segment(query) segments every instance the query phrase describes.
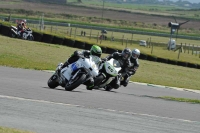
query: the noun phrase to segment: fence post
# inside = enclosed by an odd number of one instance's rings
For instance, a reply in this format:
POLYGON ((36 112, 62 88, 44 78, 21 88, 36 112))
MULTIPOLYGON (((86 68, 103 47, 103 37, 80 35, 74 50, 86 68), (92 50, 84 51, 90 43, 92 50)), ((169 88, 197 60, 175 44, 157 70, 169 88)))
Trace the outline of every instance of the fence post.
POLYGON ((199 59, 200 57, 200 45, 199 47, 199 59))
POLYGON ((99 33, 98 31, 97 38, 97 42, 98 44, 99 37, 99 33))
POLYGON ((70 38, 72 34, 72 27, 70 30, 70 38))
POLYGON ((151 47, 151 38, 150 36, 149 48, 151 47))
POLYGON ((127 47, 128 41, 128 37, 126 40, 126 49, 127 47))
POLYGON ((110 40, 110 42, 113 41, 113 32, 112 32, 110 40))
POLYGON ((91 39, 92 29, 91 27, 90 32, 90 38, 88 39, 91 39))
POLYGON ((53 30, 53 26, 51 26, 51 34, 53 30))
POLYGON ((100 45, 103 39, 103 34, 102 32, 100 39, 100 45))
POLYGON ((186 43, 185 43, 184 54, 186 51, 186 43))
POLYGON ((189 55, 190 45, 189 43, 188 49, 188 53, 189 55))
POLYGON ((57 33, 58 27, 56 24, 56 32, 54 33, 57 33))
POLYGON ((194 53, 194 45, 193 43, 192 52, 192 56, 194 53))
POLYGON ((149 38, 147 38, 146 42, 147 46, 146 46, 148 49, 149 42, 149 38))
POLYGON ((180 46, 178 54, 178 58, 179 60, 181 49, 182 51, 182 44, 181 42, 181 48, 180 46))
POLYGON ((74 38, 76 38, 76 34, 77 28, 76 26, 75 31, 74 38))
POLYGON ((124 34, 122 37, 122 44, 123 46, 124 38, 124 34))
POLYGON ((151 50, 151 55, 153 52, 153 45, 152 43, 151 50))
POLYGON ((195 46, 196 55, 197 57, 198 49, 198 44, 196 48, 195 46))
POLYGON ((132 34, 131 41, 131 46, 133 42, 133 32, 132 34))

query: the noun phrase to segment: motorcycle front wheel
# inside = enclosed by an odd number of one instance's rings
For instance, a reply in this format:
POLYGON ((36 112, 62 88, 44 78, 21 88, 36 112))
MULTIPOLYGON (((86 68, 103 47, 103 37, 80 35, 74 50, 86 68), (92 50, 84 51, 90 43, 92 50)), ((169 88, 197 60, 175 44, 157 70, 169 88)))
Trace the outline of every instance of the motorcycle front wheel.
POLYGON ((56 80, 57 78, 57 76, 56 75, 52 75, 48 81, 47 83, 49 87, 50 88, 54 89, 55 88, 60 85, 59 84, 56 80))
POLYGON ((34 41, 34 37, 31 35, 27 37, 27 40, 32 41, 34 41))
POLYGON ((75 78, 70 85, 68 82, 65 86, 65 90, 67 91, 71 91, 78 87, 79 85, 83 83, 83 82, 86 78, 86 75, 84 74, 80 75, 76 75, 78 76, 76 77, 75 78))

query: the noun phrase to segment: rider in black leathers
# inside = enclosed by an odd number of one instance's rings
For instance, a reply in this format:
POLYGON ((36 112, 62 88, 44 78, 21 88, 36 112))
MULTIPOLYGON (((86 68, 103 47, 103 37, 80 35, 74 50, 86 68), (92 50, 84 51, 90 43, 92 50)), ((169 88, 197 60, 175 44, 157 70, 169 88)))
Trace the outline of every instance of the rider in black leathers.
MULTIPOLYGON (((125 49, 120 53, 119 52, 115 52, 104 59, 102 60, 110 60, 112 58, 117 59, 120 64, 122 69, 121 69, 119 73, 121 73, 121 75, 126 75, 128 66, 132 65, 131 64, 130 60, 131 54, 131 50, 127 48, 125 49)), ((113 89, 118 89, 120 86, 120 79, 118 78, 121 78, 117 76, 110 84, 105 87, 115 88, 113 89)))
POLYGON ((130 77, 135 74, 137 70, 139 67, 139 63, 138 59, 140 55, 140 50, 138 49, 134 49, 132 52, 130 59, 131 64, 129 65, 127 70, 129 71, 125 74, 125 75, 122 81, 121 80, 121 85, 123 85, 125 87, 128 85, 130 77))

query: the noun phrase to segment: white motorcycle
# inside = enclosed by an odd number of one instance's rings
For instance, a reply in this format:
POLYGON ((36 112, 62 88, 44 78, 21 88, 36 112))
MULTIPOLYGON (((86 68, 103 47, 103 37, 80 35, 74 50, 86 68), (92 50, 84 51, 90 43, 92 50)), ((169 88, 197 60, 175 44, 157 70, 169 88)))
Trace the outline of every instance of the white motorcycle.
POLYGON ((107 88, 107 85, 111 83, 116 77, 121 78, 121 74, 118 72, 121 70, 121 66, 120 63, 116 60, 112 58, 111 59, 101 64, 99 72, 99 74, 94 80, 94 89, 105 88, 105 90, 110 91, 111 89, 112 88, 107 88))
POLYGON ((60 86, 65 87, 65 90, 70 91, 74 90, 76 88, 81 84, 83 84, 87 82, 91 77, 94 78, 98 75, 99 71, 99 67, 98 65, 101 61, 101 59, 100 58, 96 56, 90 55, 90 57, 88 58, 82 57, 78 59, 79 60, 69 65, 61 70, 59 74, 58 72, 58 68, 59 70, 61 66, 58 66, 55 72, 50 78, 47 83, 50 88, 55 88, 60 85, 60 86))
POLYGON ((33 41, 34 39, 32 32, 33 31, 29 28, 28 28, 23 32, 22 36, 18 34, 18 32, 17 27, 13 26, 11 26, 11 37, 16 38, 21 38, 25 40, 28 40, 33 41))

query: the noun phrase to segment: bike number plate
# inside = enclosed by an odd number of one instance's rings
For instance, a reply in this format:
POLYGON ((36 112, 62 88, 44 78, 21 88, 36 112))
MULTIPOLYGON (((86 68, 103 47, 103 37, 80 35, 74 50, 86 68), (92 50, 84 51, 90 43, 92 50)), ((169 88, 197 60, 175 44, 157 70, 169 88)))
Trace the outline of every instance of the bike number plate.
POLYGON ((72 71, 76 71, 78 69, 76 65, 76 63, 73 63, 71 66, 72 71))

